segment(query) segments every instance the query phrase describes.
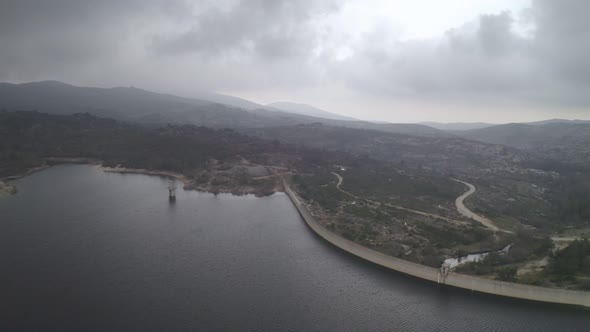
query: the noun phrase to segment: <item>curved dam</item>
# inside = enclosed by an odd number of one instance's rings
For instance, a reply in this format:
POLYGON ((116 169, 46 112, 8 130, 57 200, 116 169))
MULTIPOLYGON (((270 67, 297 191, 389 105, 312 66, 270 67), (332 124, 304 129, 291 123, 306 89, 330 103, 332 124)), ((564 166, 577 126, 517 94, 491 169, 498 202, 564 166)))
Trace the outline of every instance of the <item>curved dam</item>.
POLYGON ((285 192, 291 200, 305 222, 315 233, 333 245, 349 253, 386 268, 433 282, 443 283, 450 286, 483 293, 535 301, 590 307, 590 292, 580 292, 568 290, 547 288, 499 281, 450 272, 442 274, 439 269, 434 268, 386 255, 348 240, 332 232, 316 221, 294 191, 289 187, 288 183, 284 181, 285 192))

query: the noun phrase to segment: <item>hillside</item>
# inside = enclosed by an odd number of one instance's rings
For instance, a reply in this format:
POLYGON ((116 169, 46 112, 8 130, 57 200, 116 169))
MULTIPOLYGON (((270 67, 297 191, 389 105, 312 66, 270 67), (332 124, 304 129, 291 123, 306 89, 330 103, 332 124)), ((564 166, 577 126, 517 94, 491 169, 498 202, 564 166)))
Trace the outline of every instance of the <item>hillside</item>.
POLYGON ((245 133, 267 139, 274 139, 299 146, 321 149, 343 151, 398 163, 402 162, 431 167, 441 172, 458 172, 475 176, 479 174, 485 169, 497 169, 513 165, 527 158, 526 153, 501 146, 488 144, 453 136, 447 137, 422 137, 414 136, 413 132, 403 133, 387 133, 374 130, 341 127, 318 124, 275 127, 244 130, 245 133))
POLYGON ((549 158, 561 160, 566 160, 571 163, 577 163, 582 164, 590 162, 590 124, 586 123, 566 122, 550 122, 550 123, 534 125, 514 123, 461 132, 454 132, 456 134, 469 139, 490 143, 504 145, 536 153, 549 158))
POLYGON ((543 228, 553 228, 562 222, 590 222, 590 211, 584 202, 590 195, 590 176, 576 165, 550 159, 545 156, 501 145, 485 143, 458 137, 424 137, 312 124, 287 127, 249 129, 245 133, 267 139, 272 139, 302 147, 308 147, 330 151, 341 151, 365 158, 373 158, 389 162, 399 166, 417 169, 427 169, 473 183, 478 187, 478 193, 468 203, 486 215, 502 221, 506 226, 514 229, 526 225, 543 228))
MULTIPOLYGON (((411 124, 377 124, 368 122, 335 120, 262 109, 244 109, 200 99, 193 99, 157 93, 131 87, 102 88, 80 87, 53 81, 19 84, 0 83, 0 110, 29 110, 58 114, 90 113, 97 116, 113 118, 119 120, 157 126, 163 124, 190 124, 216 128, 256 128, 302 124, 319 123, 355 128, 371 129, 388 132, 411 133, 417 135, 434 137, 450 135, 438 130, 426 126, 411 124)), ((218 98, 234 103, 237 98, 217 95, 218 98)))

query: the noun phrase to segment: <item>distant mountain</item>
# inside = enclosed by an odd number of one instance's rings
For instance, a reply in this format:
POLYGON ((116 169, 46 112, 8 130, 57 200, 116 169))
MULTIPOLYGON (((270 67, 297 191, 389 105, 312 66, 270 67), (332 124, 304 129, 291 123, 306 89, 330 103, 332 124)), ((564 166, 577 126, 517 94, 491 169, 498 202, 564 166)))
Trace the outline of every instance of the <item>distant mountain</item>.
POLYGON ((539 121, 530 122, 526 122, 523 124, 536 125, 541 125, 557 123, 581 124, 590 124, 590 120, 580 120, 576 119, 572 120, 566 119, 561 119, 555 118, 557 119, 551 119, 539 121))
MULTIPOLYGON (((463 131, 468 130, 481 129, 500 125, 496 124, 482 122, 464 123, 460 122, 454 123, 426 122, 422 122, 418 124, 424 125, 441 130, 450 131, 463 131)), ((562 123, 577 124, 590 123, 590 120, 577 120, 559 119, 551 119, 539 121, 529 122, 523 122, 518 124, 535 125, 542 125, 556 123, 562 123)))
POLYGON ((484 128, 494 126, 495 124, 481 122, 467 123, 450 123, 428 122, 421 122, 420 124, 428 126, 434 128, 442 130, 468 130, 484 128))
POLYGON ((302 115, 328 119, 350 121, 356 121, 356 119, 325 111, 315 107, 306 104, 302 104, 290 102, 277 102, 266 105, 266 108, 271 110, 275 109, 286 112, 302 115))
POLYGON ((88 112, 103 116, 110 116, 118 118, 136 118, 165 110, 177 112, 190 110, 196 107, 211 106, 211 102, 202 100, 183 98, 170 95, 155 93, 131 87, 101 88, 79 87, 55 81, 44 81, 20 84, 0 83, 0 109, 15 110, 35 110, 48 113, 65 114, 88 112))
MULTIPOLYGON (((100 88, 75 86, 55 81, 45 81, 19 84, 0 83, 0 110, 30 110, 55 114, 89 113, 98 116, 150 125, 175 124, 191 124, 215 128, 256 128, 318 123, 329 125, 382 131, 432 137, 449 136, 448 134, 436 129, 416 124, 381 124, 359 121, 349 121, 329 119, 260 108, 245 109, 207 100, 178 97, 173 95, 156 93, 132 87, 100 88)), ((215 95, 216 100, 224 100, 236 103, 249 103, 229 96, 215 95)), ((253 103, 246 107, 255 107, 253 103)), ((211 98, 212 94, 203 97, 211 98)))
POLYGON ((453 133, 469 139, 490 143, 504 145, 517 148, 522 150, 533 151, 547 157, 581 163, 590 162, 590 123, 566 122, 549 122, 545 124, 529 124, 513 123, 465 131, 457 131, 453 133))

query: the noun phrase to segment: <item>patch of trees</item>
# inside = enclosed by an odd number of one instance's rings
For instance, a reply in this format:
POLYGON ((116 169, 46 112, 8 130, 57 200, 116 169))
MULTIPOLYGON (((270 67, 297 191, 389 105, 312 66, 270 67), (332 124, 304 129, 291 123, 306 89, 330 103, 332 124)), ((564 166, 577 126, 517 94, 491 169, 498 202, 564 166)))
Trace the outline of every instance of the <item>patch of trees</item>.
POLYGON ((566 222, 572 224, 590 223, 590 163, 578 163, 568 160, 539 159, 528 160, 522 164, 525 166, 558 173, 560 176, 556 182, 548 184, 550 189, 548 194, 554 209, 553 219, 560 221, 560 223, 566 222))
POLYGON ((489 242, 493 242, 493 233, 487 230, 480 228, 464 228, 452 227, 448 224, 433 224, 429 222, 426 222, 417 224, 422 234, 426 234, 428 239, 432 245, 441 248, 451 248, 463 245, 466 245, 478 242, 483 242, 489 240, 489 242))
POLYGON ((196 169, 204 169, 212 159, 222 164, 235 164, 243 158, 255 163, 294 168, 302 171, 328 167, 336 162, 345 162, 355 158, 343 153, 333 153, 309 149, 296 149, 291 146, 243 135, 228 129, 213 129, 189 125, 156 127, 145 127, 96 117, 88 114, 62 115, 52 115, 35 112, 5 112, 0 112, 0 177, 17 174, 28 168, 42 164, 45 157, 83 157, 103 160, 106 166, 122 165, 126 167, 165 170, 191 174, 196 169))
POLYGON ((516 277, 516 268, 514 264, 521 263, 528 260, 540 259, 550 254, 553 247, 553 243, 551 239, 547 237, 541 237, 533 235, 530 231, 520 230, 510 239, 512 245, 510 249, 507 253, 502 253, 494 252, 487 255, 484 259, 477 262, 472 262, 461 265, 457 267, 457 271, 462 273, 478 275, 487 275, 494 274, 498 280, 513 281, 516 277))

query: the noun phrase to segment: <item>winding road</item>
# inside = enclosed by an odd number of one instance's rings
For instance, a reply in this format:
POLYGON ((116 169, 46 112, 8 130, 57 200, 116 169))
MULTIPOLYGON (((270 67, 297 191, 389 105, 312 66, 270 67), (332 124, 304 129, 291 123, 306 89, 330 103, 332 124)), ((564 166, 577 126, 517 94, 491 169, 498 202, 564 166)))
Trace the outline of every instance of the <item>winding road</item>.
MULTIPOLYGON (((462 215, 478 222, 495 233, 499 231, 507 233, 514 233, 497 227, 493 221, 480 215, 479 215, 472 211, 464 205, 464 200, 476 191, 476 187, 469 183, 456 179, 450 179, 456 182, 462 183, 468 187, 468 191, 456 198, 455 203, 458 212, 462 215)), ((382 204, 386 206, 429 217, 455 223, 465 223, 461 221, 452 219, 438 215, 422 211, 415 210, 404 207, 386 203, 382 203, 359 197, 349 192, 342 189, 341 186, 343 182, 343 177, 337 173, 333 172, 331 173, 337 177, 338 181, 336 186, 338 190, 347 195, 355 198, 364 200, 374 204, 382 204)))
POLYGON ((379 205, 383 205, 388 207, 393 208, 428 217, 438 219, 457 224, 467 224, 463 221, 455 220, 450 218, 426 212, 412 209, 392 204, 373 201, 368 199, 359 197, 349 192, 342 189, 341 186, 343 181, 343 177, 337 173, 333 172, 331 173, 336 176, 338 180, 338 182, 336 186, 339 191, 351 197, 369 202, 373 204, 379 205))
POLYGON ((461 183, 465 185, 469 188, 468 191, 461 195, 455 200, 455 204, 458 212, 463 215, 480 223, 489 229, 495 232, 500 231, 511 233, 510 231, 505 230, 501 229, 495 225, 493 221, 489 219, 475 213, 468 208, 464 204, 464 200, 471 195, 476 192, 476 187, 469 183, 456 179, 450 179, 456 182, 461 183))

